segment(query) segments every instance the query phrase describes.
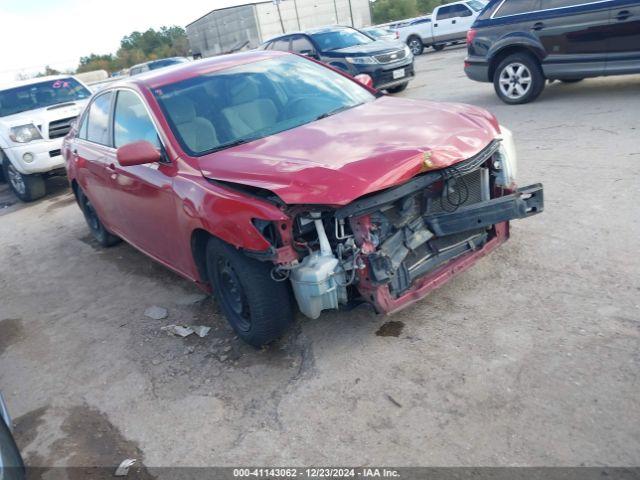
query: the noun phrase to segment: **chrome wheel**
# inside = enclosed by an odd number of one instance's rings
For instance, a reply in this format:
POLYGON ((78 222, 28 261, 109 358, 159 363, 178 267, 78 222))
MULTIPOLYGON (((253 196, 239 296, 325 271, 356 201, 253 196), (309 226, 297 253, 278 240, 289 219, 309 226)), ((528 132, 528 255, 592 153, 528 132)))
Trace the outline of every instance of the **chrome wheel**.
POLYGON ((504 67, 500 74, 499 81, 500 91, 507 97, 515 100, 523 97, 528 93, 532 86, 533 81, 531 71, 523 63, 515 62, 504 67))
POLYGON ((408 43, 408 45, 411 51, 414 55, 419 55, 422 53, 423 47, 422 42, 421 44, 420 40, 413 38, 415 39, 411 39, 408 43))
POLYGON ((10 162, 7 166, 8 179, 10 184, 15 191, 21 195, 26 195, 26 185, 23 178, 22 174, 20 174, 10 162))

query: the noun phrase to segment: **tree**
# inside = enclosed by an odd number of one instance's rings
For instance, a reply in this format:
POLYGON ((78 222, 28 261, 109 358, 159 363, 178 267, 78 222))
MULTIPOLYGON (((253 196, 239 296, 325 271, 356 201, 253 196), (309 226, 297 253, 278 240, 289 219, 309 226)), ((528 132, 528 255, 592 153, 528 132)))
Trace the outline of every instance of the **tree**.
POLYGON ((77 71, 82 72, 103 69, 109 72, 129 67, 146 61, 175 56, 184 56, 188 54, 189 46, 185 30, 177 26, 165 27, 156 30, 151 28, 144 32, 135 31, 122 38, 119 48, 115 55, 110 54, 104 55, 92 54, 86 57, 82 57, 77 71))

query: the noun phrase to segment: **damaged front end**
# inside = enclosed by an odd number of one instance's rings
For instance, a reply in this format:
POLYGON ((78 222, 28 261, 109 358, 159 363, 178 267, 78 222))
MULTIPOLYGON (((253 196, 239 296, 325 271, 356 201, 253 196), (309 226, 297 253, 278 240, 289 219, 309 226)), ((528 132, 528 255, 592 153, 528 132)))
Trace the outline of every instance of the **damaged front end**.
POLYGON ((361 301, 370 302, 379 312, 392 313, 418 300, 456 274, 468 268, 476 261, 508 238, 508 221, 538 214, 543 211, 543 189, 540 183, 519 189, 514 185, 515 161, 510 135, 505 129, 506 138, 494 140, 475 156, 443 169, 424 172, 402 185, 366 196, 338 209, 293 207, 288 212, 293 220, 285 242, 299 258, 280 258, 272 273, 274 280, 290 281, 300 310, 309 318, 317 318, 322 311, 361 301))

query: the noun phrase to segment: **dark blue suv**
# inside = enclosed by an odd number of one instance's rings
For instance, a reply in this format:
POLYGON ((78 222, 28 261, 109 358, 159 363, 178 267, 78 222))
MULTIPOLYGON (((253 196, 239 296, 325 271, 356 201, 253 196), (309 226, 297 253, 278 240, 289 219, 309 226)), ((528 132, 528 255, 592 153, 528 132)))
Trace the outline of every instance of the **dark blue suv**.
POLYGON ((476 21, 467 35, 468 53, 464 68, 468 77, 474 80, 493 83, 497 95, 507 104, 520 104, 530 102, 540 95, 547 79, 575 82, 587 77, 640 73, 640 0, 605 0, 591 1, 569 0, 491 0, 476 21))
POLYGON ((271 39, 263 44, 261 48, 268 50, 278 50, 298 53, 318 60, 352 75, 367 73, 371 77, 375 88, 393 93, 403 91, 414 76, 414 58, 409 48, 401 42, 393 41, 376 40, 353 28, 337 26, 331 26, 282 35, 271 39))

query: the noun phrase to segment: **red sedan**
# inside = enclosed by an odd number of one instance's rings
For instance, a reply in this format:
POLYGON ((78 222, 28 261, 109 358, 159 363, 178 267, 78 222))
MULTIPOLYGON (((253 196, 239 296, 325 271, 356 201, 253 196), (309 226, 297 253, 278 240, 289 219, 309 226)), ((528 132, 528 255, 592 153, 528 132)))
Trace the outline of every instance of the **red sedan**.
POLYGON ((280 52, 251 52, 196 62, 138 76, 113 85, 95 95, 62 147, 70 183, 94 237, 106 247, 122 239, 214 294, 233 328, 246 342, 258 346, 276 339, 293 319, 294 301, 303 314, 316 319, 322 311, 368 301, 380 312, 391 313, 421 298, 508 239, 508 221, 543 211, 542 186, 538 184, 519 189, 515 187, 515 151, 510 133, 489 113, 476 107, 386 97, 350 77, 309 59, 280 52))

